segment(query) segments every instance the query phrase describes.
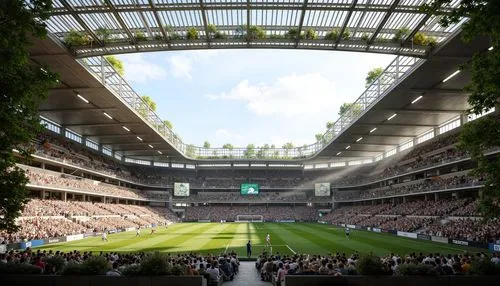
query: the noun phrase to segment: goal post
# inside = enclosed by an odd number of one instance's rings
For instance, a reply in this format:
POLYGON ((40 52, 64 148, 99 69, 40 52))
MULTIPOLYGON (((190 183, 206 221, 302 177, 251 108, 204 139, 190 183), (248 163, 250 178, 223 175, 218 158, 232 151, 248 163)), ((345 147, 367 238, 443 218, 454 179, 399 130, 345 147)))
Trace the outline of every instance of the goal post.
POLYGON ((264 220, 263 215, 237 215, 236 218, 236 222, 264 222, 264 220))

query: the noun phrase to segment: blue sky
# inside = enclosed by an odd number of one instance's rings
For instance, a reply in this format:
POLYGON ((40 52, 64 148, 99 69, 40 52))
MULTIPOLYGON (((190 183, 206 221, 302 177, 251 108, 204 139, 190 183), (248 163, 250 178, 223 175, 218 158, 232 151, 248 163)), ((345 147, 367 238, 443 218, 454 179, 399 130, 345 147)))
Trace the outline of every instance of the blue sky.
POLYGON ((364 90, 364 82, 367 71, 377 66, 386 67, 395 56, 361 53, 321 51, 283 50, 200 50, 202 51, 142 53, 117 56, 124 62, 126 80, 141 95, 150 95, 157 103, 157 113, 164 119, 170 120, 174 126, 174 131, 180 135, 184 142, 201 146, 206 139, 214 148, 230 142, 237 147, 243 147, 250 143, 260 146, 266 143, 281 147, 285 142, 292 142, 297 146, 314 142, 314 134, 325 132, 325 122, 336 120, 339 106, 345 102, 351 102, 358 98, 364 90))

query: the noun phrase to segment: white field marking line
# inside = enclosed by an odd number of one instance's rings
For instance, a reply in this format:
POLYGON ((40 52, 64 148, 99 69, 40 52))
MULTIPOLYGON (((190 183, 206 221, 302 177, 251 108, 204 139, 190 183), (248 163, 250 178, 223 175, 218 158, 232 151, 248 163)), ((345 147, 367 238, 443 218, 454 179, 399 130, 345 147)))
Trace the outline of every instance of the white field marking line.
POLYGON ((287 245, 285 246, 294 254, 296 254, 296 252, 291 248, 287 245))
POLYGON ((230 244, 227 244, 225 249, 224 253, 228 253, 227 252, 229 245, 230 244))
MULTIPOLYGON (((265 245, 260 244, 258 245, 253 245, 251 246, 260 247, 266 247, 269 245, 263 244, 265 245)), ((288 246, 286 244, 284 245, 270 245, 271 247, 275 246, 278 247, 288 246)))

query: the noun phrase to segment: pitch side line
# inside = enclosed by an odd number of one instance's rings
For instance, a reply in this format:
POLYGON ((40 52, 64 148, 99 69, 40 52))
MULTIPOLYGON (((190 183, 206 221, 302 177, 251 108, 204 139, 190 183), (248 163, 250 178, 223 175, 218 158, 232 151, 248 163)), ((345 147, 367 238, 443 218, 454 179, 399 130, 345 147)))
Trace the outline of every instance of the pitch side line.
POLYGON ((296 252, 291 248, 287 245, 285 246, 294 254, 296 254, 296 252))

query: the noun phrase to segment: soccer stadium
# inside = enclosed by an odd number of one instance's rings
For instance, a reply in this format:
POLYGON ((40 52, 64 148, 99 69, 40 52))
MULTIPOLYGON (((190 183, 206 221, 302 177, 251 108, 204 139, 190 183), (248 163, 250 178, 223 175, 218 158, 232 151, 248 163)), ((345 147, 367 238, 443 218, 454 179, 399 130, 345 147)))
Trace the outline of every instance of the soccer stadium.
MULTIPOLYGON (((15 229, 0 223, 0 280, 2 284, 85 285, 374 285, 424 284, 437 285, 497 285, 500 272, 500 228, 498 199, 492 202, 493 210, 483 207, 489 190, 499 187, 490 181, 497 169, 480 167, 500 159, 498 139, 483 140, 479 153, 463 148, 463 134, 478 122, 489 120, 499 129, 498 95, 491 108, 476 112, 469 85, 481 81, 472 69, 462 68, 480 57, 498 52, 499 40, 486 32, 468 41, 466 25, 475 19, 461 16, 444 25, 442 21, 471 1, 397 0, 43 0, 51 8, 40 14, 37 1, 6 0, 1 6, 0 29, 18 7, 45 28, 47 37, 34 37, 28 49, 28 65, 43 75, 57 74, 56 83, 36 108, 36 119, 42 126, 31 139, 13 148, 14 164, 1 172, 17 169, 26 176, 27 199, 15 219, 15 229), (366 71, 383 64, 376 72, 365 79, 366 71)), ((8 120, 2 123, 1 137, 20 130, 8 120)), ((9 218, 9 206, 0 206, 0 216, 9 218)), ((12 182, 1 181, 2 192, 9 192, 12 182)), ((490 5, 498 12, 497 1, 482 1, 490 5)), ((2 43, 2 59, 8 59, 2 43)), ((492 78, 498 82, 498 71, 492 78)))

